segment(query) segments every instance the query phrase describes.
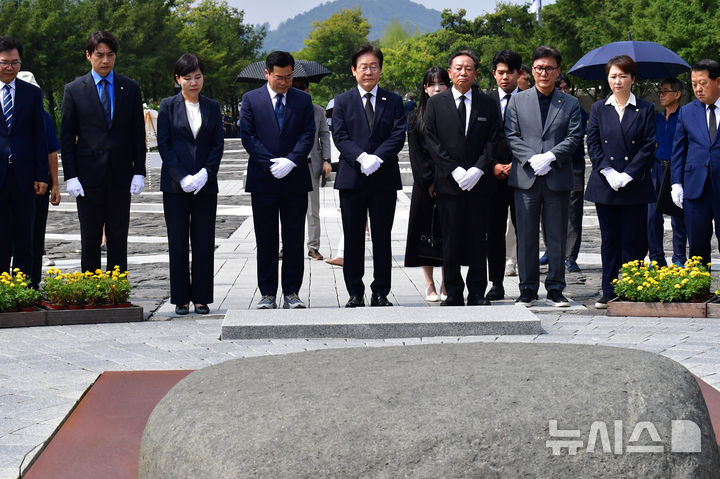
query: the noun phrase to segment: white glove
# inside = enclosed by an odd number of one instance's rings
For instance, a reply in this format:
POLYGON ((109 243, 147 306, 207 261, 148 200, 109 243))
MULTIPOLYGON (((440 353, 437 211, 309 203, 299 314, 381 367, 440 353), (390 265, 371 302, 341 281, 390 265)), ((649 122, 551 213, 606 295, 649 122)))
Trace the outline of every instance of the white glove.
POLYGON ((624 172, 620 173, 618 173, 618 177, 620 184, 620 188, 624 188, 627 184, 633 180, 633 178, 628 174, 624 172))
POLYGON ((622 178, 620 174, 615 169, 611 168, 605 168, 599 172, 604 175, 608 183, 613 190, 618 191, 622 184, 622 178))
POLYGON ((130 189, 130 193, 135 195, 139 194, 143 191, 144 187, 144 175, 134 175, 132 179, 130 189))
POLYGON ((673 201, 679 208, 683 208, 684 194, 683 186, 680 184, 673 184, 671 187, 671 197, 673 201))
POLYGON ((363 153, 358 159, 361 165, 361 172, 367 176, 375 172, 380 166, 383 162, 378 156, 365 153, 363 153))
POLYGON ((463 168, 458 166, 453 170, 451 174, 453 178, 461 189, 465 189, 463 188, 464 182, 464 180, 467 174, 467 171, 463 168))
POLYGON ((466 174, 463 180, 461 180, 461 188, 466 191, 469 191, 474 188, 484 173, 483 171, 476 167, 472 167, 468 169, 466 174))
POLYGON ((180 185, 184 192, 189 193, 193 192, 194 190, 194 179, 193 175, 187 175, 180 181, 180 185))
POLYGON ((281 179, 288 175, 292 169, 296 166, 294 162, 287 158, 282 157, 280 158, 274 158, 270 160, 273 164, 270 169, 273 176, 278 179, 281 179))
POLYGON ((542 176, 548 173, 551 168, 550 164, 556 159, 554 154, 551 152, 547 152, 539 154, 533 155, 528 161, 535 172, 536 176, 542 176))
POLYGON ((79 196, 85 196, 84 191, 80 182, 78 178, 74 177, 66 181, 66 190, 70 195, 71 197, 75 198, 79 196))
POLYGON ((202 168, 199 172, 193 175, 194 194, 198 194, 199 191, 204 187, 208 180, 208 174, 206 169, 202 168))

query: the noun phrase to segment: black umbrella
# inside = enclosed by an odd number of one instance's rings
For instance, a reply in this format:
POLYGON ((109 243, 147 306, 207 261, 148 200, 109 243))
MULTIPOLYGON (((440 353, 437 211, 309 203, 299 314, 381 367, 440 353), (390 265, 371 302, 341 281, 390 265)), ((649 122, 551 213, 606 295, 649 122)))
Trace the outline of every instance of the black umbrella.
POLYGON ((588 80, 602 80, 606 78, 605 67, 606 63, 612 58, 619 55, 628 55, 636 62, 638 71, 637 80, 650 79, 662 79, 675 76, 690 70, 691 66, 673 51, 655 42, 635 41, 622 41, 609 43, 593 50, 582 57, 568 72, 580 78, 588 80))
MULTIPOLYGON (((293 78, 304 79, 310 82, 318 82, 324 77, 332 73, 332 72, 322 65, 314 61, 300 60, 296 60, 293 72, 293 78)), ((238 82, 242 81, 254 83, 262 83, 266 81, 264 73, 266 66, 264 61, 252 63, 245 67, 236 78, 238 82)))

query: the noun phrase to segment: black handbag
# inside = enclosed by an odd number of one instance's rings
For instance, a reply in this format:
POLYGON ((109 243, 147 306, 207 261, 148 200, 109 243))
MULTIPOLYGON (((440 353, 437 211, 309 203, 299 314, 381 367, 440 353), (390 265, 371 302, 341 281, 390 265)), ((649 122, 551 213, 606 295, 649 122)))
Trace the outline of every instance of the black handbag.
POLYGON ((663 167, 665 168, 661 184, 658 190, 658 195, 657 200, 656 211, 662 214, 670 215, 676 217, 683 218, 683 210, 674 203, 671 196, 671 182, 669 161, 668 164, 663 167))
POLYGON ((440 221, 437 204, 433 204, 433 207, 429 234, 421 234, 418 249, 418 257, 431 260, 442 261, 443 257, 442 239, 440 229, 440 221))

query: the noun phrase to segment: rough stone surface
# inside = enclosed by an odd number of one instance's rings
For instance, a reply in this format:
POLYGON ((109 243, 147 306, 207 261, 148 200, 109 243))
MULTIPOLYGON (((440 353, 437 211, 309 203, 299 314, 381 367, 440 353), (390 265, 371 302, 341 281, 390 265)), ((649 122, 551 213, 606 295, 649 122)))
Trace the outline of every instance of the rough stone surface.
POLYGON ((718 476, 720 461, 707 410, 693 376, 684 367, 664 357, 640 351, 596 346, 549 344, 488 344, 484 343, 319 351, 230 361, 192 373, 169 392, 152 413, 144 432, 138 478, 336 477, 381 478, 418 477, 548 478, 639 477, 706 478, 718 476), (701 453, 671 453, 671 420, 690 420, 700 426, 701 453), (579 430, 580 448, 576 455, 554 455, 545 441, 566 438, 550 436, 550 420, 557 420, 559 430, 579 430), (623 421, 621 454, 604 452, 599 434, 594 452, 587 452, 589 432, 594 421, 605 421, 611 447, 616 451, 615 421, 623 421), (629 441, 638 421, 651 421, 661 438, 655 443, 646 430, 637 441, 629 441), (628 453, 627 446, 661 445, 663 453, 628 453))
POLYGON ((539 318, 523 306, 506 306, 474 307, 447 307, 440 309, 424 307, 362 308, 343 309, 331 308, 318 308, 298 310, 232 310, 227 313, 222 324, 222 339, 319 338, 393 338, 416 337, 527 334, 539 334, 543 332, 539 318))

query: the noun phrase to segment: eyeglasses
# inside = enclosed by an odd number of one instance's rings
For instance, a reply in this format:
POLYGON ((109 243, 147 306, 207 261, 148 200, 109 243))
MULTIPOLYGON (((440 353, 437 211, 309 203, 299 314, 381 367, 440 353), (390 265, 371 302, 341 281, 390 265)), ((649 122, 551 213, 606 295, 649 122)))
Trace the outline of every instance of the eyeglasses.
POLYGON ((546 67, 540 66, 534 66, 533 69, 536 73, 540 75, 544 72, 549 75, 553 73, 553 72, 557 70, 557 68, 552 66, 544 66, 546 67))
POLYGON ((21 65, 21 61, 16 60, 10 62, 3 60, 1 61, 0 62, 0 67, 5 68, 9 67, 13 68, 17 68, 21 65))
POLYGON ((657 91, 659 95, 668 94, 673 92, 677 92, 679 90, 665 89, 661 89, 657 91))
POLYGON ((359 66, 356 70, 364 73, 365 72, 376 72, 380 71, 380 67, 377 65, 371 65, 369 66, 365 65, 361 65, 363 66, 359 66))

